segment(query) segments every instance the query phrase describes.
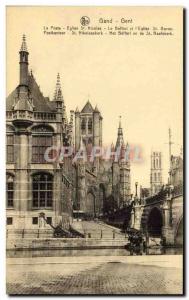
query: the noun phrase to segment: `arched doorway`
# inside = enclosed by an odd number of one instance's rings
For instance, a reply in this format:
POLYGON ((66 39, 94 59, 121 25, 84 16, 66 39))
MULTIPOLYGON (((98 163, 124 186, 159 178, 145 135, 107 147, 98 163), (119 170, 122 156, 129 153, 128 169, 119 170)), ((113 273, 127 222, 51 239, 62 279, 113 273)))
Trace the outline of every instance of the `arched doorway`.
POLYGON ((151 211, 149 215, 147 224, 148 232, 151 236, 157 237, 161 236, 161 233, 163 224, 163 220, 161 212, 157 207, 154 207, 151 211))
POLYGON ((183 218, 182 218, 179 223, 176 234, 175 240, 175 244, 179 246, 183 245, 183 218))
POLYGON ((86 204, 86 216, 91 217, 95 217, 96 215, 96 206, 95 197, 93 193, 89 192, 87 195, 86 204))

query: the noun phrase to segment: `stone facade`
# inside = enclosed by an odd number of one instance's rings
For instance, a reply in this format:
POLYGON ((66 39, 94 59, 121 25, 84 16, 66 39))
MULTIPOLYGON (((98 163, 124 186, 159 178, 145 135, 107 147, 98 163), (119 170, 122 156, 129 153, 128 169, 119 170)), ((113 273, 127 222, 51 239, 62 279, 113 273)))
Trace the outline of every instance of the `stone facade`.
POLYGON ((24 36, 19 54, 20 58, 20 81, 15 90, 7 97, 6 107, 7 165, 7 229, 51 229, 41 218, 39 213, 43 212, 50 223, 57 225, 61 223, 63 227, 68 228, 73 216, 78 215, 96 217, 101 216, 109 206, 110 200, 114 202, 115 207, 122 207, 128 204, 130 200, 130 167, 129 160, 124 160, 123 154, 117 161, 113 158, 117 150, 124 152, 128 146, 124 145, 121 121, 119 125, 116 147, 112 146, 112 158, 108 160, 96 156, 92 162, 90 158, 90 149, 102 147, 102 117, 97 107, 93 108, 89 100, 82 110, 71 111, 69 121, 66 114, 66 108, 60 84, 60 77, 58 73, 53 101, 44 96, 33 75, 28 69, 29 61, 29 54, 24 36), (80 158, 73 162, 73 155, 69 156, 64 155, 63 160, 53 159, 60 147, 74 147, 74 154, 83 151, 87 154, 87 162, 80 158), (51 149, 46 160, 44 154, 47 149, 51 149))

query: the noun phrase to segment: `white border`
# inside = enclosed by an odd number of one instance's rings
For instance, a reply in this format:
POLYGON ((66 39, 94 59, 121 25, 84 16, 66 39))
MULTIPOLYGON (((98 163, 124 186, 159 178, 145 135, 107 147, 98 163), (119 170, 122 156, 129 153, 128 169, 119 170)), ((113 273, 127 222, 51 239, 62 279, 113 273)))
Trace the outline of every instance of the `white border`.
MULTIPOLYGON (((6 6, 9 5, 15 6, 20 5, 37 5, 49 5, 53 6, 57 5, 78 6, 114 6, 118 5, 139 6, 184 6, 188 11, 189 7, 189 0, 172 1, 174 0, 160 1, 155 0, 153 1, 144 1, 140 0, 136 1, 128 0, 108 0, 110 1, 100 0, 91 1, 83 0, 56 0, 52 1, 48 0, 44 1, 37 0, 29 1, 25 1, 1 0, 0 5, 0 39, 1 43, 0 50, 0 64, 1 68, 0 77, 1 86, 0 93, 0 137, 0 185, 1 189, 0 206, 0 249, 1 247, 0 256, 0 298, 3 299, 8 297, 5 290, 5 280, 6 282, 5 273, 5 206, 4 202, 5 196, 5 133, 5 106, 6 84, 6 43, 5 39, 6 33, 6 6)), ((186 24, 186 32, 187 37, 186 40, 187 44, 186 46, 188 50, 188 24, 186 24)), ((189 135, 188 124, 187 123, 186 134, 186 140, 188 140, 189 135)), ((186 276, 186 291, 187 293, 188 279, 186 276)), ((22 299, 28 299, 32 297, 22 297, 22 299)), ((189 216, 188 205, 186 214, 189 216)), ((186 231, 188 236, 188 221, 186 231)), ((189 81, 186 78, 186 87, 189 81)), ((188 70, 188 64, 187 62, 186 71, 188 70)), ((133 299, 136 297, 128 297, 127 298, 133 299)), ((186 105, 187 111, 187 117, 188 115, 188 108, 186 105)), ((34 299, 41 299, 38 296, 34 299)), ((188 198, 187 196, 185 200, 187 202, 188 198)), ((187 258, 187 250, 185 254, 187 258)), ((115 295, 113 298, 117 298, 115 295)), ((20 297, 14 297, 15 299, 20 297)), ((181 298, 179 297, 173 297, 176 298, 181 298)), ((186 258, 186 263, 188 260, 186 258)), ((52 296, 51 298, 56 298, 52 296)), ((187 165, 188 168, 188 162, 187 165)))

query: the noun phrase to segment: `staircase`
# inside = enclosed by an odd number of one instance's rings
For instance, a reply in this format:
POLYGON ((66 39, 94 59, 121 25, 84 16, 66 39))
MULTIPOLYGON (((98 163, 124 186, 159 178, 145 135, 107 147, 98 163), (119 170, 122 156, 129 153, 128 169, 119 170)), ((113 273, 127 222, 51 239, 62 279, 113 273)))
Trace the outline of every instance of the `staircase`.
POLYGON ((120 229, 114 227, 106 224, 102 222, 98 221, 75 221, 72 223, 72 227, 79 232, 85 235, 86 238, 105 239, 110 239, 125 240, 126 238, 124 233, 121 233, 120 229))

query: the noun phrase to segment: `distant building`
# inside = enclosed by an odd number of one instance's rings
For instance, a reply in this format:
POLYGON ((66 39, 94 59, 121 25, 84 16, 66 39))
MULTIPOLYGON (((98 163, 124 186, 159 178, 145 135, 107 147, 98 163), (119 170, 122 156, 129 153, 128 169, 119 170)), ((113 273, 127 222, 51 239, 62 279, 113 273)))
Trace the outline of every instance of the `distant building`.
POLYGON ((156 150, 156 152, 152 152, 151 157, 151 169, 150 180, 151 196, 157 194, 160 190, 162 186, 162 157, 161 152, 157 152, 156 150))

